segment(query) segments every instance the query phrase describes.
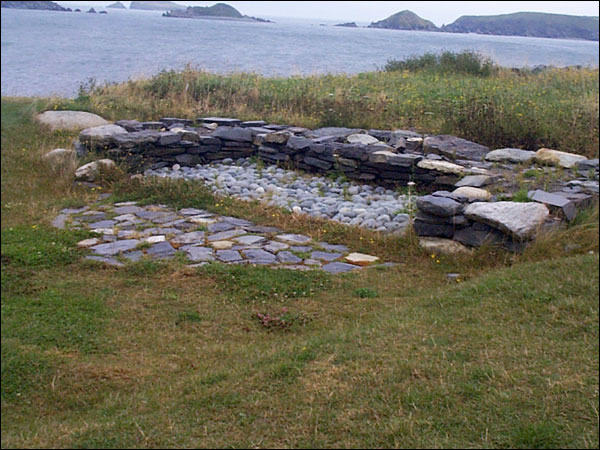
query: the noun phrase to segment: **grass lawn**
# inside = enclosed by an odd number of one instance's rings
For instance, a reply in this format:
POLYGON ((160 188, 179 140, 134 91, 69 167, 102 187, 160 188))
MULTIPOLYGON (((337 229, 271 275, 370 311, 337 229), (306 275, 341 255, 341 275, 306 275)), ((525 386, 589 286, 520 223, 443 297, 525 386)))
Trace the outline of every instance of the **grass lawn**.
POLYGON ((419 249, 413 236, 391 237, 308 218, 298 218, 274 208, 227 199, 214 200, 203 186, 186 183, 131 182, 125 177, 105 181, 102 190, 114 193, 109 201, 161 202, 175 206, 203 207, 309 235, 377 255, 398 265, 333 276, 320 271, 296 272, 257 267, 214 264, 193 270, 180 261, 133 263, 121 269, 86 261, 76 245, 87 233, 55 230, 49 225, 61 208, 86 204, 96 199, 98 193, 73 186, 70 173, 50 173, 40 156, 57 147, 69 148, 77 133, 51 132, 32 121, 33 112, 57 104, 57 100, 2 98, 1 209, 2 215, 2 448, 320 447, 529 448, 598 448, 598 209, 585 212, 568 228, 543 237, 521 255, 484 247, 469 257, 433 257, 419 249), (288 327, 267 327, 257 314, 287 319, 288 327), (459 281, 449 282, 446 273, 461 273, 459 281))

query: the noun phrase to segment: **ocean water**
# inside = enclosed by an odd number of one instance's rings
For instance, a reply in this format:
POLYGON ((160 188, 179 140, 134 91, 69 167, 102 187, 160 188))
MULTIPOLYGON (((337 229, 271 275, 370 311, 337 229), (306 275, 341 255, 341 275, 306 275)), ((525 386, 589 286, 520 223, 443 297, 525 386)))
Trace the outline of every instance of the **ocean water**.
POLYGON ((155 12, 120 10, 109 10, 109 14, 72 13, 7 9, 1 10, 1 95, 6 96, 76 96, 79 86, 94 78, 98 83, 123 81, 151 76, 163 70, 182 69, 188 64, 196 68, 223 74, 239 71, 259 73, 268 76, 284 76, 332 73, 356 73, 375 70, 384 66, 389 59, 399 59, 428 52, 474 50, 481 52, 502 66, 517 67, 544 65, 566 66, 571 65, 598 66, 599 44, 591 41, 477 35, 335 27, 331 22, 276 19, 276 23, 254 23, 212 20, 166 18, 155 12))

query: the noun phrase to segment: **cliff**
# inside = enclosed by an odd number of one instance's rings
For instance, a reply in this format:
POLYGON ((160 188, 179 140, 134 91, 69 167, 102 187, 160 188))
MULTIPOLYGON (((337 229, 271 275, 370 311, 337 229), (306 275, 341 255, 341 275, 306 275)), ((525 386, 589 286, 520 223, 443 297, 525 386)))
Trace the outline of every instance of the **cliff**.
POLYGON ((107 6, 106 8, 124 9, 128 9, 119 1, 116 2, 112 4, 107 6))
POLYGON ((51 1, 1 1, 1 7, 4 8, 27 9, 38 10, 67 11, 71 11, 71 8, 65 8, 51 1))
POLYGON ((511 14, 488 16, 462 16, 451 24, 442 27, 442 31, 460 33, 475 33, 480 34, 537 37, 572 39, 599 40, 599 18, 591 16, 576 16, 531 12, 521 12, 511 14))
POLYGON ((223 3, 218 3, 209 7, 188 7, 184 10, 172 10, 162 15, 166 17, 185 18, 213 18, 233 20, 253 21, 260 22, 270 22, 269 20, 242 15, 238 10, 231 6, 223 3))

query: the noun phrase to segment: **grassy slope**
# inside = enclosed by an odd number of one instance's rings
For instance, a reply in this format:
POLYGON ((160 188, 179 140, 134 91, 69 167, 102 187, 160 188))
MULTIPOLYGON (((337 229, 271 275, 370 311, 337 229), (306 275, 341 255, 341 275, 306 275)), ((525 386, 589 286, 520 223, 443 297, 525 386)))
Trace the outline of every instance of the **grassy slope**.
MULTIPOLYGON (((487 78, 457 73, 435 73, 402 71, 304 77, 270 78, 249 74, 216 75, 189 69, 182 72, 164 72, 146 80, 133 81, 85 92, 74 104, 112 119, 123 118, 155 121, 159 117, 196 117, 214 114, 237 117, 246 120, 264 120, 314 128, 322 126, 338 126, 387 129, 410 128, 429 134, 453 134, 494 148, 513 147, 534 150, 545 147, 598 158, 599 111, 598 104, 598 70, 551 70, 539 74, 517 73, 504 69, 487 78)), ((67 102, 56 101, 60 107, 67 102)))
POLYGON ((48 225, 59 207, 90 201, 95 194, 72 189, 68 174, 48 174, 38 157, 52 148, 68 145, 74 134, 50 133, 31 122, 32 101, 2 99, 2 447, 96 448, 149 447, 513 447, 517 448, 598 447, 598 213, 567 230, 542 240, 521 257, 483 249, 471 259, 432 258, 416 249, 410 240, 393 239, 310 220, 297 221, 277 210, 219 200, 217 207, 200 187, 176 184, 168 186, 115 184, 111 188, 122 198, 211 205, 217 211, 232 213, 340 242, 398 260, 400 266, 334 277, 316 273, 288 273, 257 267, 213 266, 196 272, 177 263, 141 263, 119 270, 83 262, 73 245, 82 235, 52 230, 48 225), (277 314, 284 305, 298 321, 287 332, 266 330, 252 316, 257 312, 277 314), (461 283, 448 284, 445 273, 462 272, 461 283), (568 255, 563 248, 567 242, 576 244, 568 255))

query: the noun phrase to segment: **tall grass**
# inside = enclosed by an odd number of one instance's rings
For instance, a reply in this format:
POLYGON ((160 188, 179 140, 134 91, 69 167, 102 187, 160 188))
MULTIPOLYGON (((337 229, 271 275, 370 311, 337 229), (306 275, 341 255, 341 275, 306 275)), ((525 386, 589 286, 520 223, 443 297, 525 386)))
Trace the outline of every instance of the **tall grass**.
POLYGON ((397 71, 402 71, 419 72, 424 71, 445 74, 466 74, 475 76, 488 77, 497 72, 499 69, 492 60, 474 51, 465 51, 458 53, 448 51, 444 51, 438 54, 434 53, 426 53, 420 56, 413 56, 403 60, 399 60, 389 59, 383 69, 388 72, 397 71))
MULTIPOLYGON (((412 129, 429 134, 453 134, 494 148, 515 147, 532 150, 547 147, 594 157, 598 155, 599 69, 552 69, 539 73, 521 72, 499 69, 485 76, 448 70, 393 70, 344 75, 297 76, 285 78, 267 78, 256 74, 242 73, 218 75, 188 67, 181 71, 164 71, 148 79, 83 89, 78 99, 57 102, 57 108, 84 108, 114 120, 128 118, 148 120, 167 115, 193 118, 206 115, 225 115, 247 120, 257 119, 308 127, 335 126, 388 129, 412 129)), ((440 57, 440 67, 469 67, 468 61, 460 64, 457 57, 440 57)))

